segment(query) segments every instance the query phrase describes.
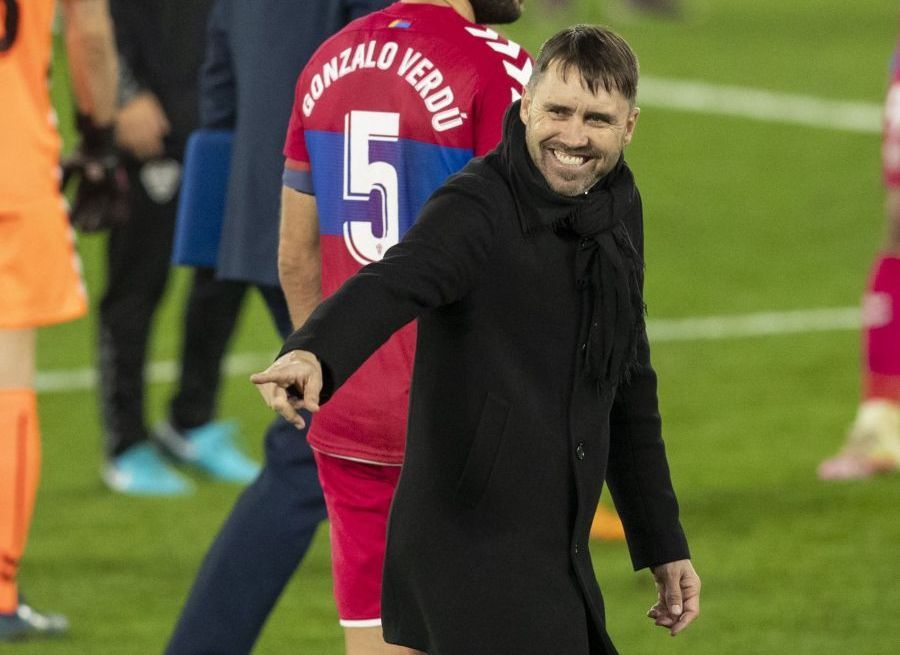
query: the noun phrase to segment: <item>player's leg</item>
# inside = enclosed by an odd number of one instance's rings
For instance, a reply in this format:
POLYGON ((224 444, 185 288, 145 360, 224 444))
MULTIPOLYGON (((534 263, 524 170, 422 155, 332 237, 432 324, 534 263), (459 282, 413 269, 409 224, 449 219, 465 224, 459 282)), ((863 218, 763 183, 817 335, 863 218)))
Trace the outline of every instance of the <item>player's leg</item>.
POLYGON ((100 304, 99 350, 100 398, 107 464, 104 470, 104 480, 111 489, 125 493, 153 495, 171 495, 190 492, 190 483, 170 467, 150 442, 144 415, 144 368, 153 316, 160 302, 168 277, 174 226, 176 202, 171 183, 177 184, 177 162, 170 161, 168 165, 176 167, 168 175, 153 167, 157 162, 142 164, 132 162, 128 165, 130 216, 126 223, 111 229, 108 242, 106 288, 100 304))
POLYGON ((18 606, 18 594, 17 577, 20 560, 24 550, 38 483, 40 451, 35 394, 33 388, 34 351, 35 335, 33 329, 12 330, 0 329, 0 615, 14 614, 18 606))
POLYGON ((863 339, 862 376, 863 398, 845 444, 837 455, 823 462, 819 468, 819 476, 825 480, 866 478, 877 474, 900 470, 900 187, 889 188, 886 204, 888 223, 886 246, 875 261, 863 303, 863 339))
POLYGON ((25 549, 39 479, 40 461, 40 439, 34 386, 35 326, 61 322, 82 316, 86 310, 86 298, 70 227, 60 198, 51 198, 25 215, 0 213, 0 295, 0 641, 58 634, 68 627, 64 617, 39 613, 23 602, 18 585, 19 562, 25 549))
POLYGON ((328 512, 331 542, 334 594, 340 622, 344 630, 346 655, 409 655, 416 652, 404 647, 388 644, 383 640, 381 622, 381 587, 386 541, 387 519, 401 467, 362 463, 326 455, 316 452, 316 462, 328 512))
POLYGON ((36 612, 22 601, 18 583, 19 565, 26 546, 39 479, 41 453, 36 401, 33 382, 35 331, 31 329, 9 330, 0 328, 0 642, 43 636, 53 636, 64 632, 68 626, 66 619, 61 616, 36 612))
POLYGON ((214 421, 216 399, 219 387, 221 364, 235 328, 247 287, 246 283, 216 279, 214 268, 196 268, 185 310, 179 386, 170 403, 169 417, 155 426, 152 436, 158 444, 176 459, 217 479, 231 482, 248 483, 259 473, 259 465, 247 457, 239 448, 235 440, 236 424, 232 421, 214 421))

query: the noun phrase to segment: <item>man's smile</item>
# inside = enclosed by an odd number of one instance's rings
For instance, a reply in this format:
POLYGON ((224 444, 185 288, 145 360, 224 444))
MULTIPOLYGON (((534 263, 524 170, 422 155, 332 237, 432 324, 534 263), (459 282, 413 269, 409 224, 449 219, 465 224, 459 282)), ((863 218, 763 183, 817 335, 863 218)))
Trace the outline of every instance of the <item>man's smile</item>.
POLYGON ((553 148, 549 148, 550 151, 558 162, 568 167, 578 167, 583 165, 587 162, 589 158, 583 155, 579 155, 569 154, 553 148))

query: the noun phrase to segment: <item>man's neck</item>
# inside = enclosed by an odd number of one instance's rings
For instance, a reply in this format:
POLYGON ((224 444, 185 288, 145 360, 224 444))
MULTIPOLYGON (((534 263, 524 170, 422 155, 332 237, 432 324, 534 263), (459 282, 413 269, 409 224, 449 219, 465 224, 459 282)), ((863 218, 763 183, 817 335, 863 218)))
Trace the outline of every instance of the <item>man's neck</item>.
POLYGON ((469 0, 401 0, 402 3, 411 4, 429 4, 439 6, 448 6, 453 9, 459 14, 471 22, 475 22, 475 17, 473 8, 469 0))

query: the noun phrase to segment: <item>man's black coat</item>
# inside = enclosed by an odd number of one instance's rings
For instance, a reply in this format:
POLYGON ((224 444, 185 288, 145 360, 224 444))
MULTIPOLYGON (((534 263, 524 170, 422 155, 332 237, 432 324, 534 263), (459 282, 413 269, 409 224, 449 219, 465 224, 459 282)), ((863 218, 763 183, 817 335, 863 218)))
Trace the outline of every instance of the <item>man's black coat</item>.
MULTIPOLYGON (((585 245, 576 235, 555 229, 529 229, 519 214, 502 156, 494 153, 472 162, 434 194, 405 238, 380 261, 363 269, 317 309, 305 326, 288 340, 283 351, 301 349, 316 353, 324 368, 326 400, 389 335, 409 321, 418 317, 418 340, 412 384, 406 458, 391 512, 384 577, 382 616, 386 640, 440 655, 587 655, 616 653, 605 630, 603 603, 588 551, 588 532, 605 478, 624 523, 634 567, 641 568, 689 557, 662 443, 655 374, 650 365, 646 333, 638 341, 639 366, 625 384, 603 389, 583 375, 584 297, 574 278, 576 249, 585 245)), ((627 231, 639 251, 643 251, 640 200, 635 188, 627 231)))

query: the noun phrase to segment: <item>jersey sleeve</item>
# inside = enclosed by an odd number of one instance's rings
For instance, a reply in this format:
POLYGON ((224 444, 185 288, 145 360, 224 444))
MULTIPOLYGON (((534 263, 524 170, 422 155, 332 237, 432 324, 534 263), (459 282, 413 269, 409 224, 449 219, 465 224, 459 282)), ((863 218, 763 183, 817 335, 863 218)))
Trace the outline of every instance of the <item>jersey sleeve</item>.
POLYGON ((310 165, 310 160, 305 141, 304 129, 303 90, 305 86, 306 68, 299 77, 296 88, 294 103, 289 122, 284 150, 285 164, 282 181, 283 185, 299 192, 314 195, 310 165))
POLYGON ((501 140, 503 120, 506 111, 512 102, 519 99, 532 71, 532 59, 528 52, 516 43, 501 38, 496 41, 488 43, 489 51, 484 54, 479 79, 479 87, 474 105, 476 110, 474 150, 474 156, 482 156, 494 149, 501 140))

